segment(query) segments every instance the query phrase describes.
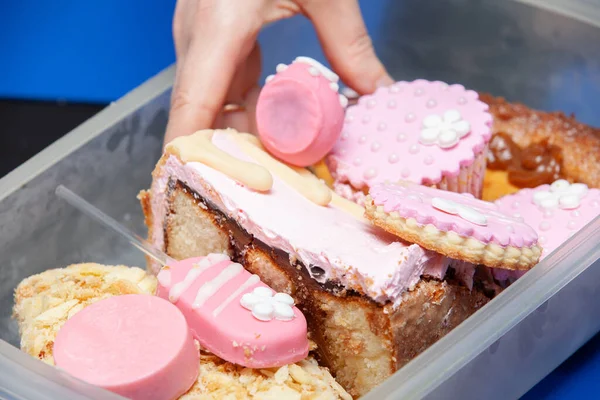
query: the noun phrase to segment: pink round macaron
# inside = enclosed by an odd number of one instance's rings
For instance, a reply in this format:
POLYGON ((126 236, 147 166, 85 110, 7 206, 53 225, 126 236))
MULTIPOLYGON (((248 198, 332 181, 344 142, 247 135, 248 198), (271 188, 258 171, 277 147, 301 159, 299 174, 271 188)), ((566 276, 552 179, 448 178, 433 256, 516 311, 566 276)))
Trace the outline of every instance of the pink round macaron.
POLYGON ((374 94, 361 97, 356 105, 348 107, 341 135, 328 158, 328 164, 336 180, 336 186, 342 190, 343 185, 350 185, 354 191, 359 191, 380 182, 404 180, 460 193, 467 192, 479 198, 482 190, 487 145, 491 137, 492 118, 487 105, 478 99, 478 94, 459 85, 450 85, 437 81, 416 80, 412 82, 398 82, 388 87, 379 88, 374 94))
POLYGON ((558 180, 550 185, 542 185, 532 189, 523 189, 514 194, 508 195, 498 199, 495 203, 501 211, 525 222, 537 231, 539 238, 539 242, 543 249, 540 260, 546 257, 570 237, 600 214, 600 189, 589 189, 585 184, 577 183, 571 184, 565 180, 558 180))
POLYGON ((338 76, 317 61, 307 57, 297 57, 291 65, 279 64, 275 75, 269 76, 259 96, 256 109, 256 120, 259 136, 266 149, 276 157, 290 164, 302 167, 313 165, 322 159, 333 147, 341 132, 347 99, 338 93, 338 76))
POLYGON ((176 399, 188 391, 197 379, 199 368, 199 353, 194 343, 193 338, 183 315, 174 305, 158 297, 149 295, 122 295, 108 298, 97 302, 81 310, 66 322, 58 332, 53 349, 56 365, 77 378, 131 399, 156 400, 176 399))
POLYGON ((181 310, 187 320, 194 337, 200 342, 201 346, 224 360, 250 368, 267 368, 281 366, 299 361, 308 356, 307 322, 303 314, 294 304, 293 298, 286 293, 276 293, 269 287, 260 281, 259 277, 250 273, 239 264, 231 261, 225 254, 211 254, 207 256, 183 260, 163 268, 158 275, 157 295, 172 302, 181 310))

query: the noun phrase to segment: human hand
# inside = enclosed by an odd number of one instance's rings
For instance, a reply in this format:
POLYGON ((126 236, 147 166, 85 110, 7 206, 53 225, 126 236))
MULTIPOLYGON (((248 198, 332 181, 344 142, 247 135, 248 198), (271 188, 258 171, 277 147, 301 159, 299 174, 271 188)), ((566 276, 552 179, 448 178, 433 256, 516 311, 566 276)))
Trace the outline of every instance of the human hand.
POLYGON ((231 127, 243 132, 255 132, 255 107, 259 92, 258 81, 260 74, 260 50, 256 39, 261 28, 268 23, 302 14, 312 21, 326 56, 332 67, 345 83, 360 94, 369 93, 375 90, 377 86, 389 84, 393 82, 376 55, 364 23, 357 0, 178 0, 173 21, 173 31, 177 60, 177 66, 165 143, 179 136, 188 135, 199 129, 231 127), (225 104, 243 105, 242 109, 231 112, 222 111, 225 104))

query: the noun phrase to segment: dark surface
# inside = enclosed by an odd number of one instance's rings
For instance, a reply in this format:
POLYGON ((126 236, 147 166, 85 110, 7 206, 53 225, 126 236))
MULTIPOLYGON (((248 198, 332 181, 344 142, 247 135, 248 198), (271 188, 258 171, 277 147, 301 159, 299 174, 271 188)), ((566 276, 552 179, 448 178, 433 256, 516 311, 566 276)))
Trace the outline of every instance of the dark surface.
POLYGON ((70 104, 54 102, 43 102, 0 100, 0 177, 5 175, 71 130, 101 110, 105 105, 77 104, 70 104))

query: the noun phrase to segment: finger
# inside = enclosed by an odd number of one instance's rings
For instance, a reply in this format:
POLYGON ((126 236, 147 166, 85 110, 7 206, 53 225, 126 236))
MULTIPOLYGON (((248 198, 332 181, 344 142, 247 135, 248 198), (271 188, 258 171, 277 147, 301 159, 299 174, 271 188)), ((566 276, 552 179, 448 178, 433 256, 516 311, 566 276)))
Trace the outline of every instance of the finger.
MULTIPOLYGON (((251 47, 249 44, 254 43, 256 35, 252 33, 253 26, 243 23, 245 16, 241 14, 241 20, 227 26, 227 34, 214 35, 214 32, 223 32, 211 23, 199 24, 185 55, 178 62, 177 72, 171 100, 171 109, 165 137, 165 143, 179 136, 190 134, 199 129, 210 128, 224 103, 226 96, 240 58, 246 58, 251 47), (236 29, 231 29, 234 24, 236 29)), ((210 17, 203 17, 203 21, 210 21, 210 17)))
POLYGON ((393 83, 393 79, 389 75, 374 51, 373 45, 363 20, 358 1, 354 0, 330 0, 326 1, 314 0, 303 0, 301 2, 305 15, 312 21, 326 56, 331 64, 332 68, 338 73, 344 82, 361 94, 373 92, 377 87, 393 83))
POLYGON ((254 45, 247 58, 238 64, 237 69, 232 80, 231 85, 227 94, 225 102, 227 103, 243 105, 244 103, 244 99, 248 91, 258 84, 261 72, 261 55, 259 43, 255 41, 254 45))

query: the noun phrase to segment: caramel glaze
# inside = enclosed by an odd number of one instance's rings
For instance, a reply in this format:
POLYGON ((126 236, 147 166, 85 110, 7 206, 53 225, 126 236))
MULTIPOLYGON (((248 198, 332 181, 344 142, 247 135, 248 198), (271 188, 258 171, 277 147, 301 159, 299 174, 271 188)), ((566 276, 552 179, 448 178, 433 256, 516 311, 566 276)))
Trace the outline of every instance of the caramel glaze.
POLYGON ((494 118, 492 131, 495 136, 503 132, 519 149, 524 150, 525 155, 521 154, 521 167, 517 169, 522 172, 536 171, 538 165, 544 165, 541 171, 536 174, 526 173, 525 177, 518 173, 514 173, 516 179, 515 186, 530 185, 534 183, 550 183, 549 175, 559 176, 572 182, 584 183, 591 187, 600 187, 600 129, 577 122, 573 116, 567 116, 559 112, 545 112, 533 110, 521 104, 510 103, 503 99, 480 93, 480 99, 489 105, 489 111, 494 118), (543 159, 547 153, 551 153, 545 160, 537 161, 541 153, 543 159))
POLYGON ((556 180, 564 177, 563 172, 563 161, 562 150, 556 146, 549 144, 547 140, 531 144, 522 149, 516 145, 509 135, 503 132, 498 132, 491 138, 487 160, 487 168, 494 170, 503 170, 508 172, 508 179, 511 184, 520 188, 533 188, 543 184, 550 184, 556 180))

